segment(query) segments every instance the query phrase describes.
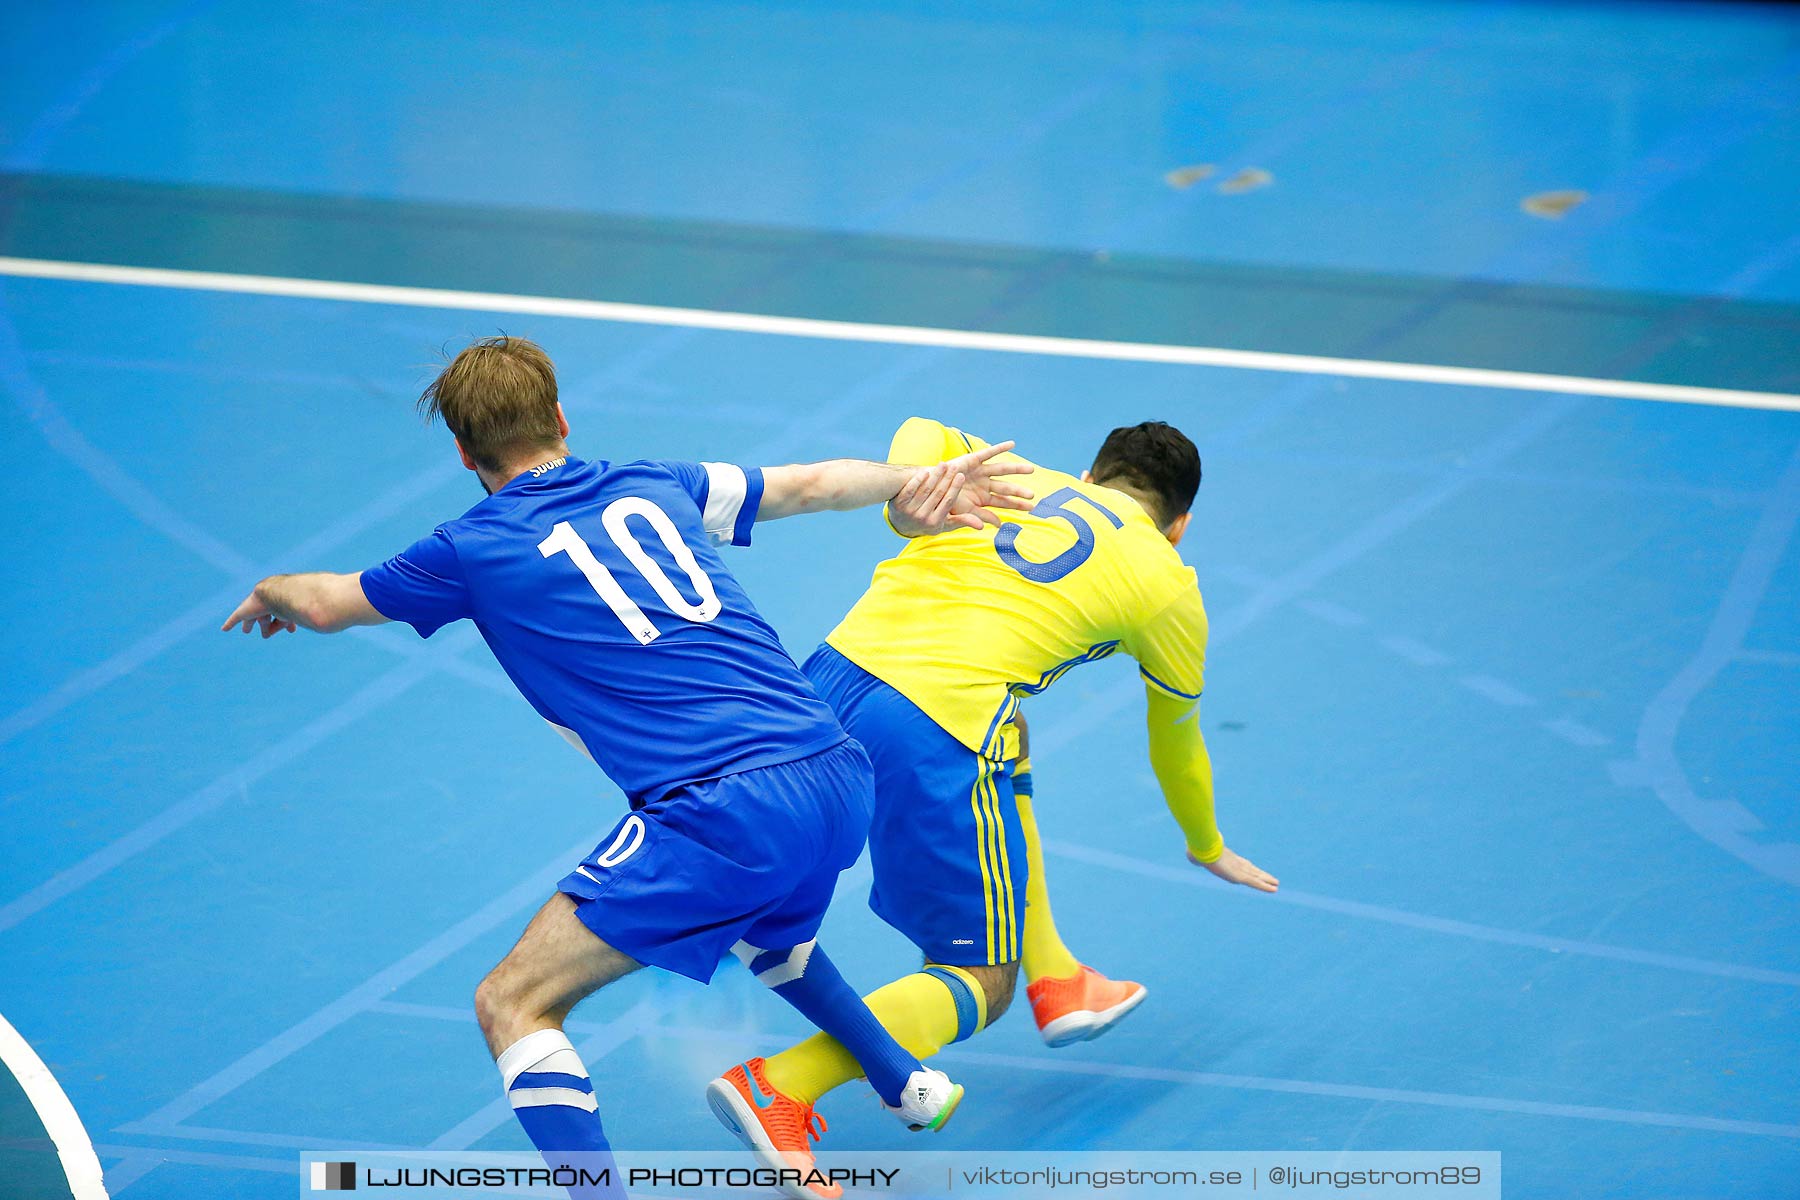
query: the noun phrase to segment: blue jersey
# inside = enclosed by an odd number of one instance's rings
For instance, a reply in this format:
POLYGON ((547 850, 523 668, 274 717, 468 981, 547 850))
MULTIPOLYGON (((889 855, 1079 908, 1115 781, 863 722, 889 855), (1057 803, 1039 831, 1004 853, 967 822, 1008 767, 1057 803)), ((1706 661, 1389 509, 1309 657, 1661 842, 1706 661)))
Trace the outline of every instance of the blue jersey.
POLYGON ((637 806, 691 783, 807 757, 845 740, 844 732, 720 559, 714 543, 747 545, 762 495, 762 471, 724 464, 642 461, 614 465, 568 458, 527 471, 453 521, 360 578, 367 599, 384 616, 411 624, 425 638, 450 621, 471 618, 511 680, 538 713, 589 754, 637 806))

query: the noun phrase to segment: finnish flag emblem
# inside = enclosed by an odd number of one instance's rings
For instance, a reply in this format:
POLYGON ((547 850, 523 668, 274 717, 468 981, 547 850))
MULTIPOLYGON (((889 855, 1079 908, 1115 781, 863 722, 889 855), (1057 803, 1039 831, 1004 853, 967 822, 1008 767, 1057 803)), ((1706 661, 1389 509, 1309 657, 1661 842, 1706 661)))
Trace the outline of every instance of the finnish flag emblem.
POLYGON ((310 1164, 311 1190, 318 1191, 355 1190, 357 1186, 356 1177, 356 1164, 352 1162, 314 1162, 310 1164))

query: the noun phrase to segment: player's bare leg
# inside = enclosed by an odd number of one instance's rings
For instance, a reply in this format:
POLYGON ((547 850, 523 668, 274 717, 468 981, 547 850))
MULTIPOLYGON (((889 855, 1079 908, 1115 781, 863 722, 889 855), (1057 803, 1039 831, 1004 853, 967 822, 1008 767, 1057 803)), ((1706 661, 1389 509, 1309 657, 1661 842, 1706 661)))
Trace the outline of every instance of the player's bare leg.
MULTIPOLYGON (((609 983, 638 969, 640 964, 600 940, 576 917, 574 900, 557 893, 538 911, 511 951, 480 984, 475 995, 476 1014, 520 1124, 551 1166, 611 1167, 610 1153, 588 1072, 561 1027, 577 1002, 609 983)), ((624 1188, 571 1188, 575 1200, 624 1197, 624 1188)))
POLYGON ((1020 965, 1018 961, 992 966, 972 966, 960 968, 980 984, 984 997, 985 1027, 994 1023, 1009 1009, 1014 996, 1020 965))
POLYGON ((603 986, 639 969, 641 964, 607 945, 575 917, 575 902, 561 893, 552 896, 539 910, 509 954, 493 968, 475 991, 476 1012, 491 1053, 497 1060, 506 1048, 528 1034, 547 1029, 559 1029, 574 1005, 603 986))

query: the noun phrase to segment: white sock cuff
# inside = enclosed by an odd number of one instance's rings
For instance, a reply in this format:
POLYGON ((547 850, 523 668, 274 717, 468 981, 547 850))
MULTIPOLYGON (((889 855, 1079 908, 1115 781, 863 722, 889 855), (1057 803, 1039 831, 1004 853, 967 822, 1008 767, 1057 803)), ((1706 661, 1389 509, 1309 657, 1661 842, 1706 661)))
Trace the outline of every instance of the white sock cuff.
POLYGON ((497 1065, 502 1075, 505 1088, 509 1089, 520 1074, 537 1068, 584 1076, 586 1071, 565 1033, 558 1029, 544 1029, 528 1034, 514 1042, 499 1055, 497 1065), (553 1057, 557 1062, 546 1065, 553 1057))
POLYGON ((816 943, 815 939, 790 948, 786 956, 771 963, 765 963, 759 972, 756 964, 778 951, 755 947, 740 939, 730 950, 755 976, 758 981, 771 988, 779 987, 803 977, 816 943))
POLYGON ((779 987, 803 977, 808 963, 816 945, 816 940, 810 940, 792 948, 787 958, 766 969, 756 976, 758 981, 771 988, 779 987))

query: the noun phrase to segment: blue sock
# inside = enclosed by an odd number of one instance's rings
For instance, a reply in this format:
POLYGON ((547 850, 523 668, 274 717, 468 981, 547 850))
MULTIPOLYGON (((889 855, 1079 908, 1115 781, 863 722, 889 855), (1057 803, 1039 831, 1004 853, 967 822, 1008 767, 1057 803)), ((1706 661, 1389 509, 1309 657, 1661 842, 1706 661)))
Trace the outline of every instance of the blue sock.
POLYGON ((597 1175, 602 1170, 610 1171, 608 1186, 570 1186, 571 1200, 624 1200, 626 1193, 618 1178, 586 1069, 562 1030, 544 1029, 524 1036, 501 1053, 498 1062, 506 1092, 521 1126, 553 1170, 568 1168, 597 1175))
POLYGON ((889 1106, 896 1106, 912 1073, 922 1068, 920 1062, 892 1037, 813 940, 788 949, 764 950, 740 942, 733 950, 757 978, 824 1032, 836 1039, 857 1059, 872 1087, 889 1106))

